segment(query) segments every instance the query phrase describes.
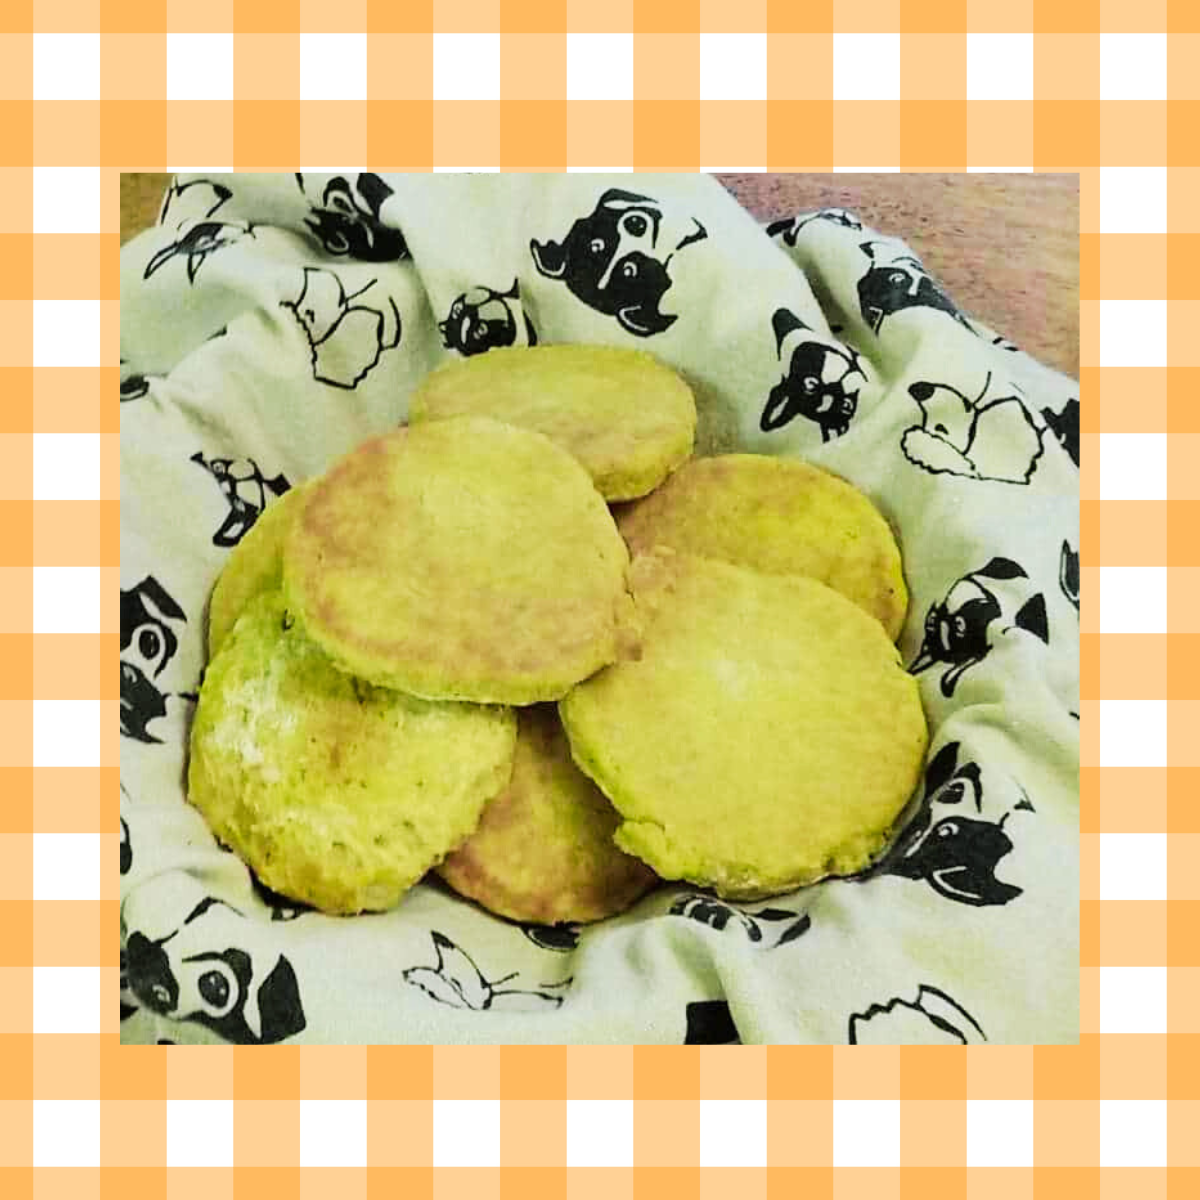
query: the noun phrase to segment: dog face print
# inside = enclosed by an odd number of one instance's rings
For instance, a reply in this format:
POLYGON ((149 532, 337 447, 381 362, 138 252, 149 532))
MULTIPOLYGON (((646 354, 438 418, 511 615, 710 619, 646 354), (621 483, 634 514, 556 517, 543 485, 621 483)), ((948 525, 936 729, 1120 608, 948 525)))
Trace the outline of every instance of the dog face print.
POLYGON ((722 1000, 688 1002, 685 1012, 686 1026, 684 1044, 718 1045, 723 1044, 741 1044, 727 1001, 722 1000))
POLYGON ((324 268, 304 267, 301 291, 295 300, 282 302, 282 306, 292 311, 308 341, 314 379, 338 387, 352 390, 375 367, 383 353, 399 345, 401 338, 401 318, 394 300, 380 288, 375 278, 348 295, 338 275, 324 268))
POLYGON ((939 686, 944 696, 951 697, 963 673, 984 660, 998 637, 1012 630, 1021 630, 1048 644, 1049 638, 1045 601, 1041 592, 1033 590, 1026 572, 1016 563, 1006 558, 996 557, 978 571, 967 574, 953 584, 944 599, 931 605, 926 616, 924 638, 917 658, 909 669, 913 675, 935 666, 945 667, 939 686))
POLYGON ((215 252, 246 237, 255 237, 253 226, 247 221, 225 222, 210 220, 198 220, 182 222, 176 232, 175 240, 152 256, 145 269, 143 278, 148 279, 174 259, 185 259, 188 282, 192 285, 203 263, 215 252))
POLYGON ((189 458, 210 473, 218 485, 229 507, 228 513, 212 539, 214 545, 232 548, 246 534, 266 507, 268 496, 282 496, 290 486, 283 473, 267 479, 253 459, 205 458, 202 452, 197 452, 189 458))
POLYGON ((431 932, 437 960, 434 967, 420 966, 403 971, 404 980, 441 1003, 475 1011, 496 1010, 533 1011, 548 1007, 560 1007, 565 996, 554 992, 570 985, 570 978, 556 984, 540 985, 541 991, 500 987, 516 976, 514 972, 492 981, 487 980, 471 958, 448 938, 436 931, 431 932))
POLYGON ((783 378, 771 389, 760 419, 760 430, 769 432, 783 427, 799 416, 813 422, 820 430, 823 443, 846 433, 856 412, 859 393, 866 380, 857 354, 853 349, 834 346, 817 339, 811 328, 785 308, 779 308, 772 317, 779 359, 784 368, 783 378))
POLYGON ((906 309, 917 307, 929 308, 946 313, 973 334, 973 327, 927 273, 919 259, 904 250, 889 251, 885 243, 870 240, 859 245, 873 264, 859 280, 857 287, 862 318, 877 335, 886 318, 906 309))
POLYGON ((851 1045, 937 1044, 958 1045, 975 1045, 984 1043, 988 1040, 982 1028, 966 1009, 945 992, 933 986, 922 984, 918 988, 917 996, 911 1001, 896 997, 883 1004, 871 1004, 864 1013, 852 1013, 849 1019, 848 1040, 851 1045))
MULTIPOLYGON (((438 324, 443 346, 467 356, 483 353, 492 348, 512 346, 518 343, 520 327, 511 301, 519 301, 519 284, 515 278, 508 292, 498 292, 485 286, 476 287, 456 297, 445 319, 438 324)), ((527 314, 522 313, 527 346, 537 345, 536 334, 527 314)))
POLYGON ((1055 412, 1049 408, 1042 409, 1041 414, 1047 426, 1078 469, 1079 457, 1080 424, 1078 398, 1071 398, 1060 412, 1055 412))
POLYGON ((237 946, 248 924, 233 907, 208 896, 195 907, 178 929, 155 941, 135 930, 127 938, 127 973, 130 986, 141 1005, 171 1019, 198 1022, 229 1042, 240 1044, 277 1043, 304 1030, 306 1023, 295 972, 286 956, 274 952, 254 955, 237 946))
POLYGON ((153 576, 148 576, 133 588, 121 591, 120 607, 121 625, 121 692, 120 696, 121 734, 146 743, 161 743, 149 728, 154 720, 165 715, 167 693, 160 691, 156 683, 174 656, 178 646, 178 627, 187 621, 183 610, 153 576))
POLYGON ((680 897, 672 903, 668 915, 685 917, 720 931, 730 928, 739 928, 750 942, 774 948, 796 939, 810 928, 811 921, 808 915, 789 910, 767 908, 751 914, 705 894, 695 893, 680 897), (780 929, 779 936, 768 943, 765 939, 765 932, 774 933, 775 929, 780 929))
POLYGON ((978 907, 1004 905, 1022 894, 1023 889, 996 877, 999 863, 1015 849, 1005 825, 1014 813, 1035 811, 1026 793, 1009 779, 990 780, 986 796, 980 766, 972 761, 959 762, 959 742, 946 743, 927 766, 922 807, 875 872, 925 882, 946 899, 978 907), (990 814, 1002 808, 998 821, 985 814, 985 799, 990 814))
POLYGON ((910 385, 907 392, 919 407, 921 423, 906 430, 901 439, 901 450, 910 463, 934 474, 946 473, 974 479, 1027 485, 1043 452, 1043 433, 1017 395, 1007 393, 988 397, 993 378, 990 371, 978 396, 972 399, 947 384, 919 381, 910 385))
POLYGON ((596 311, 616 318, 621 327, 634 336, 647 337, 666 331, 678 317, 661 312, 660 305, 672 282, 668 268, 673 257, 687 246, 707 238, 705 227, 694 217, 679 226, 653 198, 617 189, 605 191, 590 214, 575 221, 562 241, 531 241, 530 248, 536 267, 543 276, 563 281, 574 296, 596 311))
MULTIPOLYGON (((339 175, 334 177, 324 186, 319 203, 311 203, 310 217, 304 223, 321 242, 327 253, 372 262, 394 261, 408 256, 408 247, 401 231, 383 223, 380 213, 383 204, 394 190, 376 174, 364 171, 352 179, 339 175)), ((298 173, 295 179, 303 192, 305 188, 303 175, 298 173)))
POLYGON ((813 213, 802 214, 768 224, 766 231, 770 237, 781 236, 783 242, 790 247, 794 247, 801 231, 813 222, 821 221, 860 233, 864 227, 853 213, 841 208, 825 208, 813 213))

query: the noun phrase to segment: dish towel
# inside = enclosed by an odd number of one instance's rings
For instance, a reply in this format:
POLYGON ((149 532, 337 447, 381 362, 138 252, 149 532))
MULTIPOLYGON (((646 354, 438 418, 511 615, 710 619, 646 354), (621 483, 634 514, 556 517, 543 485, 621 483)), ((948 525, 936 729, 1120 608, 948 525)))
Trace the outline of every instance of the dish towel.
POLYGON ((124 1042, 345 1043, 1063 1043, 1078 1039, 1078 388, 957 307, 904 242, 833 208, 759 225, 712 177, 699 176, 301 174, 176 176, 155 225, 121 249, 121 1029, 124 1042), (427 881, 386 914, 328 918, 264 890, 185 800, 187 737, 203 667, 207 598, 227 556, 267 505, 365 439, 404 422, 411 390, 440 361, 509 344, 600 343, 646 349, 684 375, 698 397, 698 453, 739 451, 802 458, 844 477, 870 496, 898 533, 912 602, 898 648, 919 682, 931 737, 926 770, 901 839, 870 872, 753 904, 727 904, 689 886, 665 885, 622 916, 591 926, 530 927, 501 920, 427 881))

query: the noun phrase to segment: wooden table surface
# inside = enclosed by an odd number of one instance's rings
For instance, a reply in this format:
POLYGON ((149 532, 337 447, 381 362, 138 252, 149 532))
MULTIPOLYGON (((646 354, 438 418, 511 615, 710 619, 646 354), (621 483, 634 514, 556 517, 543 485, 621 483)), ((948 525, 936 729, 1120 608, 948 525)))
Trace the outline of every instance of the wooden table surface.
MULTIPOLYGON (((958 306, 1003 334, 1035 357, 1077 379, 1079 374, 1079 176, 1040 174, 836 174, 753 174, 716 176, 756 218, 764 221, 826 206, 850 208, 866 224, 907 241, 958 306)), ((121 243, 154 222, 169 174, 125 174, 121 175, 121 243)))

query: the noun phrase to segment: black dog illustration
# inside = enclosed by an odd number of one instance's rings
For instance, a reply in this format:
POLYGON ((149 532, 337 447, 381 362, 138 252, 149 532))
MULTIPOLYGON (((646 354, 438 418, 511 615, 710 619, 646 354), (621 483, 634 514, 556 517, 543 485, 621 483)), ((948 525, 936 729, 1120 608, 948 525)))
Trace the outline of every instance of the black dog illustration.
POLYGON ((132 374, 121 379, 120 384, 120 402, 123 403, 141 398, 149 392, 149 383, 147 377, 141 374, 132 374))
POLYGON ((1064 540, 1060 553, 1060 567, 1059 576, 1060 588, 1067 599, 1074 607, 1078 614, 1080 605, 1079 593, 1080 589, 1079 557, 1077 551, 1072 549, 1068 542, 1064 540))
POLYGON ((208 896, 196 906, 177 930, 155 941, 135 930, 127 938, 127 968, 130 985, 140 1004, 170 1019, 192 1021, 207 1027, 229 1042, 240 1044, 275 1044, 304 1030, 306 1023, 295 973, 288 959, 280 953, 267 973, 262 975, 248 951, 227 944, 238 932, 225 918, 229 912, 241 922, 242 914, 220 900, 208 896))
POLYGON ((883 1004, 873 1004, 863 1013, 852 1013, 849 1019, 848 1040, 851 1045, 940 1044, 975 1045, 988 1040, 981 1026, 964 1008, 945 992, 933 986, 921 984, 915 1000, 907 1001, 896 997, 883 1004))
MULTIPOLYGON (((438 324, 444 347, 456 350, 466 356, 482 353, 492 348, 511 346, 518 342, 519 328, 510 300, 519 300, 519 281, 515 278, 508 292, 499 292, 485 286, 479 286, 454 298, 446 319, 438 324)), ((523 313, 527 345, 537 345, 536 334, 527 313, 523 313)))
POLYGON ((764 939, 763 922, 790 922, 771 947, 777 947, 793 940, 802 935, 812 924, 808 915, 789 910, 766 908, 751 915, 740 909, 701 893, 694 893, 679 897, 671 905, 667 915, 682 916, 699 922, 719 931, 725 930, 731 923, 740 927, 751 942, 762 943, 764 939))
POLYGON ((986 399, 993 377, 989 371, 979 395, 972 400, 947 384, 918 381, 909 386, 908 393, 921 409, 921 424, 908 429, 901 438, 901 449, 910 463, 934 474, 946 473, 976 479, 1027 485, 1043 452, 1043 434, 1020 398, 1010 393, 986 399))
POLYGON ((201 266, 213 253, 246 237, 255 237, 254 228, 248 221, 224 222, 208 220, 181 223, 176 232, 176 240, 153 255, 146 266, 143 278, 148 279, 171 260, 177 257, 186 259, 188 284, 193 283, 201 266))
POLYGON ((527 938, 540 948, 553 951, 567 953, 576 949, 579 943, 580 931, 578 924, 572 923, 560 923, 555 925, 533 924, 522 924, 521 929, 527 938))
POLYGON ((708 237, 704 226, 692 217, 689 229, 675 231, 683 236, 673 237, 660 203, 649 197, 613 188, 604 192, 591 214, 575 221, 563 241, 529 242, 532 256, 540 274, 564 282, 572 294, 591 308, 617 319, 622 328, 635 336, 646 337, 666 331, 678 317, 660 312, 660 304, 672 282, 667 269, 673 256, 687 246, 708 237), (664 254, 665 247, 673 241, 671 249, 664 254))
POLYGON ((277 497, 283 495, 291 486, 283 473, 267 479, 253 459, 214 458, 207 461, 201 451, 190 456, 190 461, 197 463, 210 473, 220 488, 229 506, 229 512, 211 540, 216 546, 229 547, 235 546, 254 524, 265 508, 268 501, 268 493, 277 497))
MULTIPOLYGON (((334 176, 324 187, 319 204, 311 202, 311 215, 305 224, 321 242, 327 253, 372 262, 394 261, 409 256, 408 246, 400 230, 383 224, 380 215, 382 206, 394 190, 375 173, 358 173, 353 183, 344 176, 334 176)), ((297 173, 295 177, 301 190, 305 188, 303 174, 297 173)))
POLYGON ((801 231, 808 225, 815 221, 826 221, 860 233, 864 227, 853 213, 841 208, 825 208, 813 213, 799 214, 792 218, 787 218, 768 224, 766 231, 769 237, 781 236, 784 243, 793 248, 801 231))
POLYGON ((294 313, 309 342, 314 378, 322 382, 352 390, 378 363, 383 352, 399 345, 401 338, 401 319, 395 301, 385 294, 367 298, 377 300, 378 308, 352 301, 364 296, 379 283, 375 278, 354 292, 347 294, 339 277, 331 271, 321 268, 304 267, 302 288, 296 300, 280 302, 294 313))
MULTIPOLYGON (((995 822, 983 817, 984 792, 979 764, 971 761, 958 762, 960 742, 947 743, 927 765, 922 806, 895 846, 871 872, 925 881, 944 898, 978 907, 1006 904, 1022 894, 1023 889, 996 878, 997 864, 1015 848, 1003 826, 1015 811, 1035 811, 1024 790, 1015 784, 1018 797, 995 822), (948 815, 941 815, 946 809, 961 805, 948 815)), ((1003 790, 1003 785, 995 783, 995 790, 1003 790)))
POLYGON ((866 380, 858 355, 853 349, 834 346, 817 339, 810 327, 785 308, 778 308, 772 318, 780 362, 787 363, 783 379, 771 389, 760 419, 760 430, 767 432, 781 428, 800 415, 817 424, 824 442, 846 433, 857 409, 858 395, 866 380))
POLYGON ((1077 398, 1071 398, 1060 412, 1056 413, 1050 408, 1041 409, 1041 414, 1051 432, 1070 457, 1075 466, 1079 467, 1080 447, 1080 426, 1079 403, 1077 398))
POLYGON ((556 989, 569 987, 571 978, 555 984, 539 984, 545 991, 500 988, 500 984, 506 983, 519 973, 515 972, 489 982, 468 955, 448 938, 436 931, 430 931, 438 960, 435 967, 422 966, 407 969, 402 973, 405 981, 423 991, 435 1000, 453 1007, 481 1011, 492 1009, 528 1011, 550 1006, 557 1008, 563 1003, 564 996, 550 994, 556 989))
POLYGON ((177 226, 183 222, 179 212, 181 208, 189 210, 194 218, 198 214, 205 219, 211 219, 216 213, 232 196, 231 190, 225 185, 207 180, 194 180, 181 184, 174 178, 164 195, 158 217, 158 225, 164 225, 171 216, 177 226))
POLYGON ((898 312, 915 307, 931 308, 946 313, 970 332, 976 331, 929 275, 918 258, 903 250, 898 254, 890 254, 882 242, 869 241, 860 244, 860 248, 874 263, 860 279, 857 287, 862 318, 875 333, 879 333, 884 320, 898 312))
POLYGON ((917 658, 909 669, 914 675, 940 663, 948 666, 940 681, 942 695, 951 697, 964 671, 983 661, 998 637, 1012 629, 1022 630, 1048 644, 1049 638, 1045 601, 1041 592, 1030 592, 1027 572, 1012 560, 996 556, 981 570, 967 574, 954 583, 943 600, 931 605, 926 616, 924 639, 917 658))
POLYGON ((175 655, 178 643, 174 625, 187 621, 183 610, 153 576, 148 576, 133 588, 121 591, 120 609, 121 621, 121 734, 146 743, 160 743, 161 739, 152 734, 148 727, 153 720, 166 715, 166 695, 154 683, 175 655))
POLYGON ((686 1030, 684 1044, 713 1045, 740 1044, 740 1039, 727 1002, 723 1000, 688 1002, 686 1009, 686 1030))

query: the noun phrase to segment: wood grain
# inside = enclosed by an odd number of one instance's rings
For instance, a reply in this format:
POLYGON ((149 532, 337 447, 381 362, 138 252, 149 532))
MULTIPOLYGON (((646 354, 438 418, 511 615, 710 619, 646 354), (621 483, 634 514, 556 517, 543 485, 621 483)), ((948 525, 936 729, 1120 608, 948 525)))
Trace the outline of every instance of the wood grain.
MULTIPOLYGON (((919 174, 835 175, 767 174, 721 175, 716 176, 758 220, 768 220, 826 206, 847 207, 875 229, 905 239, 960 307, 984 321, 1046 364, 1079 378, 1079 176, 1040 174, 919 174)), ((121 175, 121 242, 154 223, 169 174, 127 173, 121 175)))

